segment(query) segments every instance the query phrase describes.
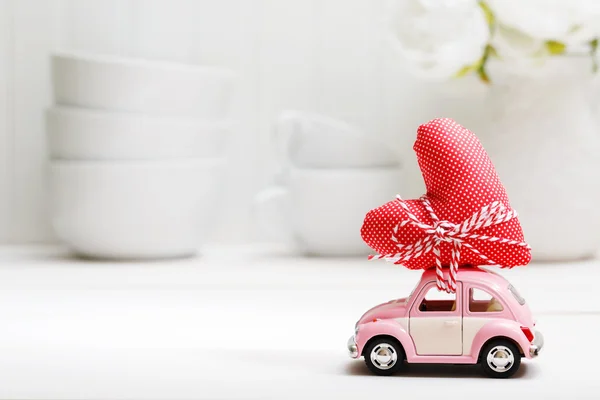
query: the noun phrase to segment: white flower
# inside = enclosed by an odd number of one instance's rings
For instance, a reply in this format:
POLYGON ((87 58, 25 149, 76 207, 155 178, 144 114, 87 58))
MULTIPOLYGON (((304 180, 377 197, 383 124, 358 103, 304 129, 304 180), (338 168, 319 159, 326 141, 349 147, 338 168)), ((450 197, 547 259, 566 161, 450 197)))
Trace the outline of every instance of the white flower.
POLYGON ((391 26, 396 42, 402 54, 407 60, 411 69, 419 74, 430 78, 445 79, 455 76, 463 67, 475 64, 479 61, 490 38, 489 28, 484 13, 476 0, 401 0, 392 2, 391 26))
POLYGON ((486 2, 493 12, 499 24, 517 30, 534 39, 558 41, 569 46, 583 45, 600 35, 600 1, 596 0, 487 0, 486 2))

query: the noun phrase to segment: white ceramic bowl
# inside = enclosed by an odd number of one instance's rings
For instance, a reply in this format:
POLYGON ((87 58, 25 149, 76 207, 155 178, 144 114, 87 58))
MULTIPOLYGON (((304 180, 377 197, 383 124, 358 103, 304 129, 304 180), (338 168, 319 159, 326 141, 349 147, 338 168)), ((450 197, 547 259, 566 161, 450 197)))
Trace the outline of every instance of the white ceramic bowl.
POLYGON ((235 74, 231 71, 223 68, 170 63, 106 56, 91 56, 76 54, 54 54, 52 58, 52 67, 55 102, 60 105, 68 105, 116 111, 136 112, 154 115, 177 116, 211 119, 221 119, 227 115, 232 98, 235 74))
POLYGON ((187 158, 185 157, 219 157, 223 155, 231 124, 227 122, 213 122, 190 119, 151 117, 138 114, 108 112, 68 107, 52 107, 47 111, 46 121, 50 154, 53 159, 113 160, 187 158))
POLYGON ((402 181, 402 171, 396 168, 335 169, 308 169, 292 168, 284 185, 267 188, 255 197, 255 208, 258 225, 264 233, 273 240, 292 245, 301 253, 323 256, 346 256, 365 255, 372 252, 361 238, 360 231, 364 218, 368 211, 394 199, 398 188, 402 181))
POLYGON ((222 184, 220 178, 224 163, 219 159, 196 159, 175 161, 92 162, 88 161, 52 161, 50 167, 52 223, 57 236, 78 254, 96 258, 125 259, 143 259, 185 256, 195 254, 203 239, 213 229, 218 213, 216 209, 222 184))
POLYGON ((400 158, 389 146, 378 139, 376 135, 371 135, 346 122, 317 114, 300 111, 289 110, 282 113, 275 122, 275 142, 278 146, 278 152, 281 159, 281 163, 303 168, 355 168, 398 167, 400 158))

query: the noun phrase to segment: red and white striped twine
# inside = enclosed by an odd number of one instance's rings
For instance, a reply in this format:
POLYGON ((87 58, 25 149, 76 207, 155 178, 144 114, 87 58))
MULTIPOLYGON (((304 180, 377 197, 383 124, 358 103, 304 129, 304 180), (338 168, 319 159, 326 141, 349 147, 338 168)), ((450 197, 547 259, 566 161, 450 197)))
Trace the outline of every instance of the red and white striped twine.
POLYGON ((472 239, 505 244, 529 248, 527 243, 508 239, 471 233, 480 229, 505 222, 517 217, 516 211, 507 209, 501 202, 497 201, 485 206, 471 217, 459 224, 440 220, 433 210, 427 198, 423 196, 419 199, 428 212, 433 223, 432 225, 422 222, 411 212, 403 199, 397 194, 397 200, 407 214, 408 219, 400 222, 393 229, 391 238, 399 249, 399 253, 369 256, 369 260, 382 259, 395 262, 405 262, 419 257, 432 251, 435 257, 436 267, 436 278, 438 290, 452 293, 456 292, 456 281, 457 271, 459 267, 461 246, 467 248, 478 256, 485 262, 489 264, 497 264, 464 240, 472 239), (399 244, 396 236, 399 228, 408 224, 413 225, 423 230, 428 236, 411 244, 399 244), (452 244, 451 260, 449 271, 449 281, 444 280, 440 250, 440 245, 443 241, 452 244))

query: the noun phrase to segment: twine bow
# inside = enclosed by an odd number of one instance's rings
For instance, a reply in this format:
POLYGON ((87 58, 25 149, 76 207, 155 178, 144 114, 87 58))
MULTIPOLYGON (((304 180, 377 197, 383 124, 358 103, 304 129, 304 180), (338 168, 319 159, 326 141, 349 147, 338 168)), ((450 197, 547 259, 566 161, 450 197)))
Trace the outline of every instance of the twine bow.
POLYGON ((499 201, 495 201, 484 207, 462 223, 456 224, 448 221, 440 220, 433 210, 428 199, 424 196, 419 199, 428 212, 433 223, 429 224, 420 221, 409 209, 405 201, 397 194, 397 200, 407 214, 408 219, 400 222, 393 228, 391 240, 395 242, 400 252, 390 254, 370 256, 369 260, 380 259, 396 262, 405 262, 419 257, 432 251, 435 257, 436 267, 436 281, 438 290, 452 293, 456 293, 456 279, 462 247, 467 248, 488 264, 497 264, 474 247, 464 239, 472 239, 505 244, 529 248, 527 243, 509 239, 478 234, 473 232, 480 229, 505 222, 517 217, 516 211, 509 209, 499 201), (423 230, 428 236, 411 244, 404 244, 398 243, 397 234, 399 228, 409 224, 415 226, 423 230), (449 271, 449 281, 445 280, 442 270, 440 246, 444 242, 452 245, 451 259, 449 271))

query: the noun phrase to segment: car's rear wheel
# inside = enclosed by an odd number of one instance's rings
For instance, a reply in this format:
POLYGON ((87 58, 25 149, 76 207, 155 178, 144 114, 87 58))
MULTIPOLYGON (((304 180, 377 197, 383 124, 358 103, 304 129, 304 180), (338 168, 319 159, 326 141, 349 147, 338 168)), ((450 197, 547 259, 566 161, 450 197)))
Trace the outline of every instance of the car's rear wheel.
POLYGON ((370 371, 377 375, 388 376, 398 372, 403 366, 405 357, 403 349, 399 342, 394 339, 386 337, 373 339, 366 347, 364 352, 365 362, 370 371))
POLYGON ((485 374, 493 378, 508 378, 515 374, 519 369, 521 362, 521 355, 519 349, 511 341, 503 339, 498 339, 486 344, 481 353, 480 362, 485 374))

